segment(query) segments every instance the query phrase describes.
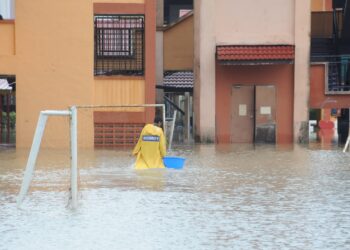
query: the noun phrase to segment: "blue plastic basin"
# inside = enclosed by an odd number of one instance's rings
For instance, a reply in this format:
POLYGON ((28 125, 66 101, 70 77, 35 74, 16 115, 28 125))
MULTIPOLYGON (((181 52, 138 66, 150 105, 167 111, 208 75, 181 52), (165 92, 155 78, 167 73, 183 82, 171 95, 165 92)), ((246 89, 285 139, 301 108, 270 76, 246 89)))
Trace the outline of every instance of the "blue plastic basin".
POLYGON ((163 162, 166 168, 181 169, 183 168, 185 162, 185 158, 179 157, 169 156, 167 156, 163 158, 163 162))

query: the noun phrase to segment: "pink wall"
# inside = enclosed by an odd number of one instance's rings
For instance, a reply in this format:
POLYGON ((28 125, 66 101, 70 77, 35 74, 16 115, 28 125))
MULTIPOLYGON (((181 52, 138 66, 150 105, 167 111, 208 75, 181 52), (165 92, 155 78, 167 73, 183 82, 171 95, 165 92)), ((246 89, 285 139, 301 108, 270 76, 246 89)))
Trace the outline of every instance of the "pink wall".
MULTIPOLYGON (((208 0, 215 2, 214 8, 206 9, 206 11, 212 12, 214 16, 215 32, 216 43, 219 44, 287 44, 293 44, 295 40, 295 32, 294 28, 295 22, 295 0, 265 0, 261 1, 253 0, 222 0, 218 1, 208 0)), ((305 19, 305 23, 307 23, 307 16, 303 16, 299 18, 305 19)), ((306 0, 302 0, 305 9, 307 2, 306 0)))
POLYGON ((216 139, 217 143, 230 143, 230 132, 231 102, 231 89, 233 84, 262 85, 274 85, 276 89, 276 122, 277 126, 276 137, 278 144, 289 143, 293 143, 293 110, 294 76, 294 65, 289 65, 283 64, 279 65, 239 66, 227 66, 216 64, 216 139))
POLYGON ((333 7, 332 0, 325 0, 325 10, 328 11, 332 10, 333 7))

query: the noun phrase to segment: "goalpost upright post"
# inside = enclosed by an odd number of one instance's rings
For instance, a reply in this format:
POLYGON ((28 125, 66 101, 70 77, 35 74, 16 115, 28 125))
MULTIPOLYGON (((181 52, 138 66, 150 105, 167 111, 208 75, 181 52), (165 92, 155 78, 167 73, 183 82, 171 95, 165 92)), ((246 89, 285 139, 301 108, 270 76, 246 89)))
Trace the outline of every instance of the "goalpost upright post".
POLYGON ((162 107, 163 113, 164 134, 166 134, 165 117, 165 104, 138 104, 136 105, 112 105, 108 106, 104 105, 96 106, 98 105, 75 106, 71 106, 68 110, 51 110, 41 111, 39 117, 33 140, 25 171, 20 191, 17 200, 17 205, 20 206, 23 201, 25 196, 28 192, 33 175, 34 174, 35 166, 41 142, 44 132, 48 116, 70 116, 70 130, 71 168, 71 186, 70 190, 71 194, 71 204, 74 209, 77 207, 78 179, 78 154, 77 149, 78 145, 77 132, 77 108, 117 108, 140 107, 162 107))
POLYGON ((24 176, 19 194, 17 201, 18 207, 22 202, 29 189, 30 184, 32 179, 39 150, 41 142, 45 128, 48 116, 71 116, 71 112, 66 110, 47 110, 45 111, 41 111, 39 117, 32 144, 25 171, 24 176))
POLYGON ((77 108, 73 105, 70 109, 70 127, 71 139, 70 143, 71 153, 71 204, 73 208, 77 208, 77 203, 78 183, 78 167, 77 160, 78 162, 77 148, 78 144, 77 137, 77 108))

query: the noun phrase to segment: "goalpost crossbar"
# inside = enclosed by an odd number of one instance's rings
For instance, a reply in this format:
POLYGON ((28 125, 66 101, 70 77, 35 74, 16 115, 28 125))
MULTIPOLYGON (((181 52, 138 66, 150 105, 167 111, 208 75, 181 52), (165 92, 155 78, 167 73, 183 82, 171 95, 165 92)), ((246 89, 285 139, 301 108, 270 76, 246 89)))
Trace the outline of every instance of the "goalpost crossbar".
POLYGON ((71 185, 70 189, 71 195, 71 205, 74 210, 77 206, 78 182, 78 169, 77 130, 78 121, 77 120, 77 109, 102 108, 119 108, 142 107, 161 107, 163 112, 164 135, 166 134, 165 117, 165 104, 131 104, 129 105, 86 105, 72 106, 67 110, 45 110, 40 112, 38 121, 29 155, 27 162, 21 187, 17 200, 17 206, 19 207, 23 201, 29 189, 33 176, 36 162, 40 147, 46 124, 47 120, 49 116, 66 116, 70 117, 70 140, 71 162, 71 185))

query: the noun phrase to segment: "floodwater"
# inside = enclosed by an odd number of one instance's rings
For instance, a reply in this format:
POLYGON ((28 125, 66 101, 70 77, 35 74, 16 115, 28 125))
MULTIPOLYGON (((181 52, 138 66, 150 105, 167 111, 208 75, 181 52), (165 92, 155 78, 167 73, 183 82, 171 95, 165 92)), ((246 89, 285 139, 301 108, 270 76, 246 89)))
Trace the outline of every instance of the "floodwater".
POLYGON ((217 146, 213 145, 197 145, 174 149, 173 155, 179 155, 188 158, 183 170, 164 169, 160 170, 134 171, 131 167, 134 160, 128 150, 111 150, 79 151, 79 207, 74 211, 67 206, 69 195, 69 152, 62 150, 41 150, 30 192, 20 208, 16 208, 16 197, 20 187, 29 150, 4 149, 0 151, 0 249, 141 249, 291 249, 350 249, 350 153, 342 153, 341 148, 334 147, 326 150, 316 147, 304 147, 296 145, 287 147, 240 145, 217 146))

